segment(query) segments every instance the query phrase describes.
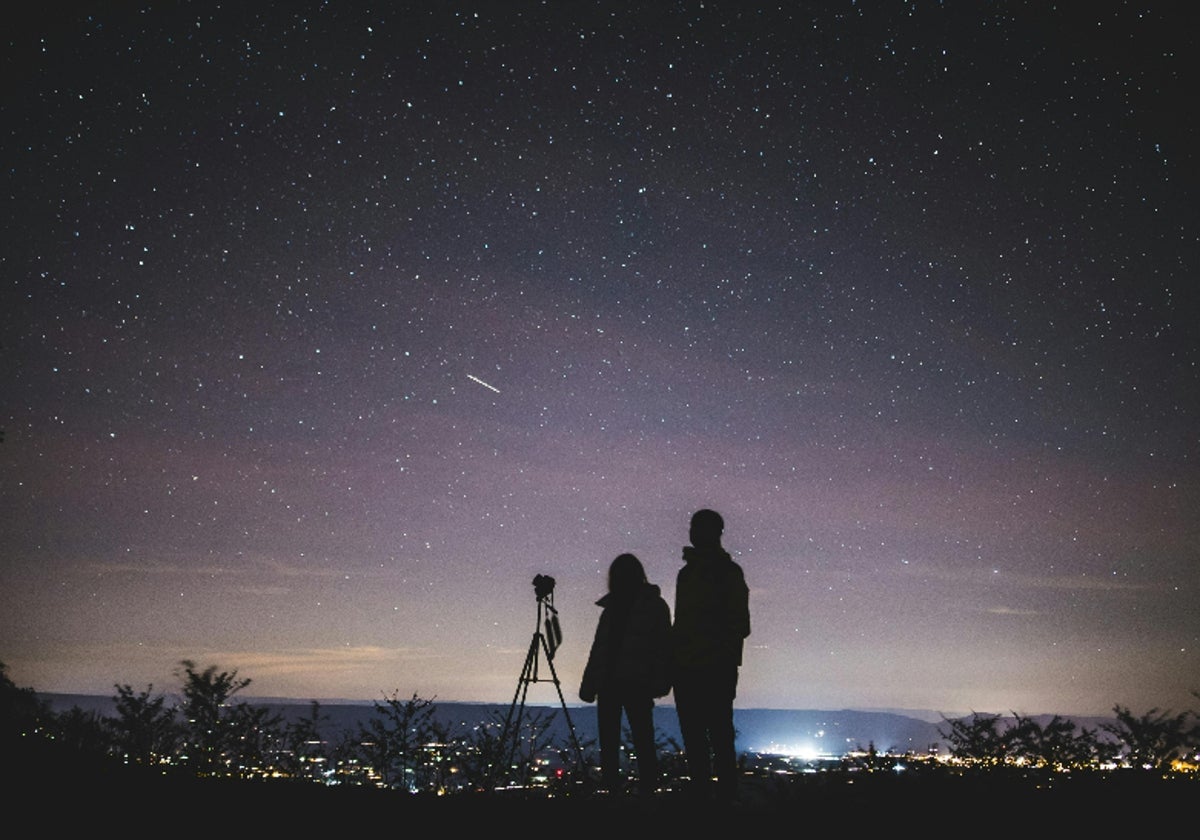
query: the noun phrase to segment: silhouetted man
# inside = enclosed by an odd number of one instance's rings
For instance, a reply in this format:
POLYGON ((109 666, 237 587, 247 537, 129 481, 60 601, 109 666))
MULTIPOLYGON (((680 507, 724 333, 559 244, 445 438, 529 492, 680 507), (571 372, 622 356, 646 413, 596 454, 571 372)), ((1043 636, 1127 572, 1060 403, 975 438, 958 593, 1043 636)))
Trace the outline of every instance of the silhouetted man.
POLYGON ((723 519, 715 510, 703 509, 693 513, 690 525, 690 544, 682 549, 684 564, 677 574, 672 638, 674 670, 673 678, 675 703, 692 787, 702 797, 709 798, 712 779, 716 777, 715 798, 731 802, 737 794, 737 770, 733 708, 745 637, 750 634, 748 590, 742 569, 722 546, 723 519))

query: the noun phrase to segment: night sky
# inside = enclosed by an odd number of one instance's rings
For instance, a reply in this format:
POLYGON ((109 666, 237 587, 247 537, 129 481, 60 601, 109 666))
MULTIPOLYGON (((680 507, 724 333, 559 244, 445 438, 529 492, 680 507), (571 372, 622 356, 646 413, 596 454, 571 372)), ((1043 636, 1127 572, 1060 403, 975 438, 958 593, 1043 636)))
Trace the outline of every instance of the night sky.
MULTIPOLYGON (((1196 40, 1187 3, 852 2, 753 4, 686 0, 666 3, 51 3, 3 26, 0 402, 0 658, 13 682, 43 692, 177 691, 182 658, 252 679, 242 696, 512 702, 539 613, 532 578, 550 574, 564 639, 552 663, 573 705, 610 560, 635 552, 671 604, 691 511, 712 506, 726 517, 725 544, 747 573, 752 617, 737 706, 794 709, 884 708, 1091 715, 1200 707, 1200 303, 1196 40)), ((558 703, 550 683, 530 687, 529 702, 558 703)))

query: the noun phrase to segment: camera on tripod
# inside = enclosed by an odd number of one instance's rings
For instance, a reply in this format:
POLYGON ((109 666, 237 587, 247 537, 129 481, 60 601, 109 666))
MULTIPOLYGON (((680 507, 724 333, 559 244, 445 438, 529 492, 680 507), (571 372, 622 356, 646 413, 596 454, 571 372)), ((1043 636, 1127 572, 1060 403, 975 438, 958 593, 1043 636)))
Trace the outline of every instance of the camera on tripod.
POLYGON ((511 769, 521 737, 521 727, 525 712, 526 695, 530 684, 545 681, 553 682, 561 704, 563 713, 570 731, 580 770, 586 767, 585 758, 565 701, 558 676, 553 663, 555 653, 563 638, 557 610, 553 604, 555 579, 549 575, 538 574, 532 579, 537 599, 537 613, 535 629, 513 701, 501 732, 500 743, 509 745, 509 753, 506 767, 511 769), (539 657, 543 653, 551 674, 549 680, 539 676, 539 657))
POLYGON ((539 616, 543 607, 546 611, 544 621, 546 650, 547 658, 552 659, 555 652, 562 639, 562 633, 556 610, 553 605, 553 593, 555 585, 555 579, 547 575, 539 574, 532 580, 539 607, 539 616))
POLYGON ((533 585, 535 589, 535 594, 538 601, 543 601, 550 597, 553 593, 555 582, 554 578, 546 575, 538 574, 533 580, 533 585))

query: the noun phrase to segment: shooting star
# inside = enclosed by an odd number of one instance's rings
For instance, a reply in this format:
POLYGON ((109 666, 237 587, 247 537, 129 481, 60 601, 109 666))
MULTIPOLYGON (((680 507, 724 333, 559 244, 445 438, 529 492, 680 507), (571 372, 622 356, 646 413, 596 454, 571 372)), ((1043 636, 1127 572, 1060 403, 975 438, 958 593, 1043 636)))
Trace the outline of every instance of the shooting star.
POLYGON ((498 389, 484 381, 470 374, 467 374, 467 377, 473 381, 492 391, 496 393, 500 393, 499 389, 498 389))

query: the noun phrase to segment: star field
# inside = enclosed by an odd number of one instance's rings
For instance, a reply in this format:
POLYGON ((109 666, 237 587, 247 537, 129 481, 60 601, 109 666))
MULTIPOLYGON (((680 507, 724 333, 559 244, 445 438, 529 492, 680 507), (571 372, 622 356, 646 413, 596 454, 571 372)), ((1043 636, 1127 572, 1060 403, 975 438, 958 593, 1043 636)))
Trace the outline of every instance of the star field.
POLYGON ((509 702, 536 622, 533 576, 551 574, 566 639, 553 664, 572 703, 614 556, 635 552, 671 603, 691 511, 714 506, 751 587, 751 629, 738 706, 1087 714, 1193 708, 1200 685, 1198 234, 1194 41, 1182 4, 1066 4, 603 2, 592 3, 96 3, 30 13, 4 34, 3 334, 0 397, 0 657, 15 682, 43 691, 111 694, 114 683, 168 690, 181 658, 238 670, 258 696, 376 699, 393 691, 456 701, 509 702))

